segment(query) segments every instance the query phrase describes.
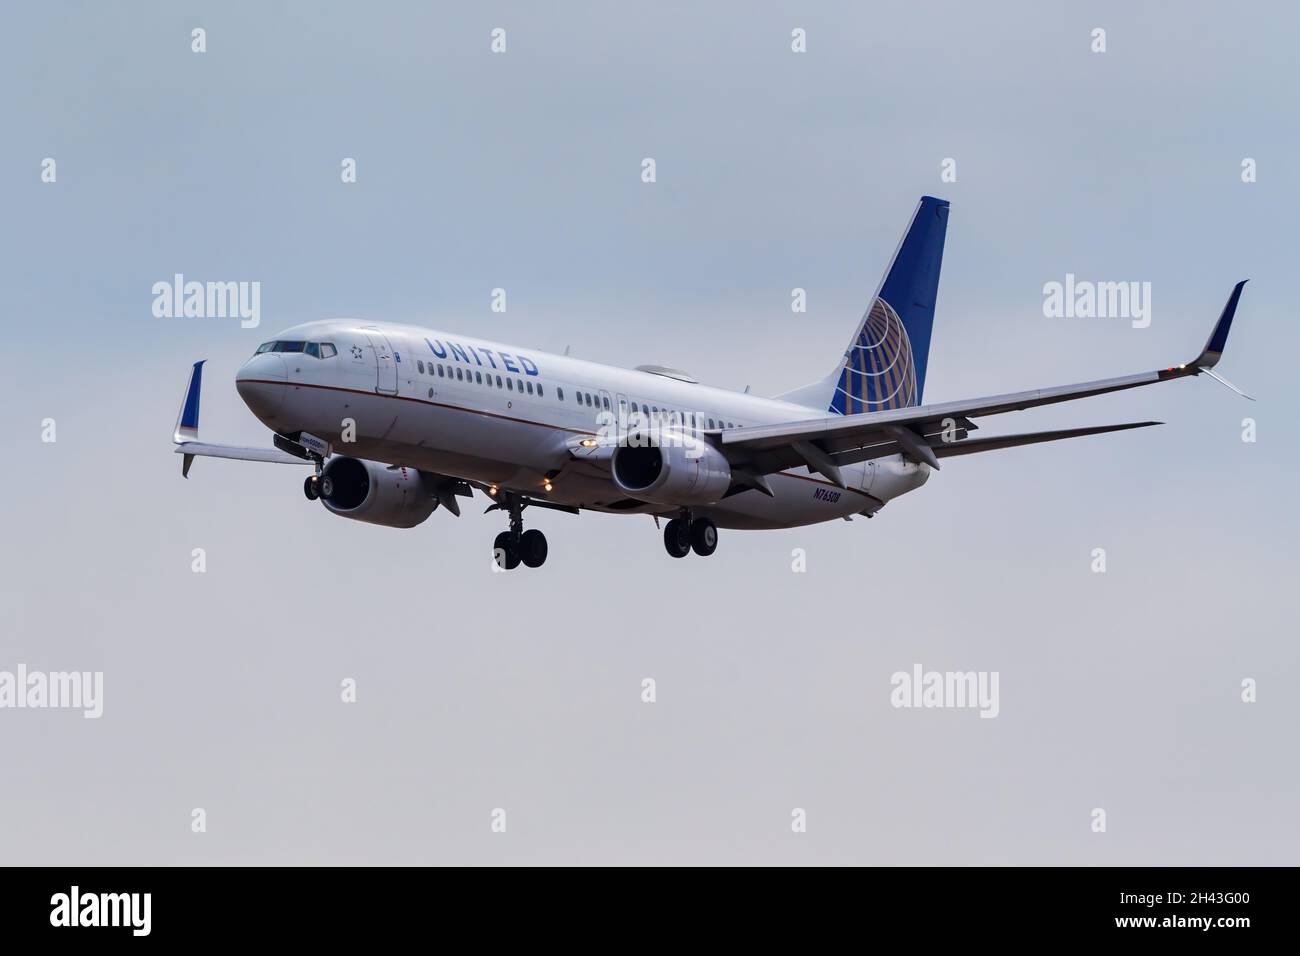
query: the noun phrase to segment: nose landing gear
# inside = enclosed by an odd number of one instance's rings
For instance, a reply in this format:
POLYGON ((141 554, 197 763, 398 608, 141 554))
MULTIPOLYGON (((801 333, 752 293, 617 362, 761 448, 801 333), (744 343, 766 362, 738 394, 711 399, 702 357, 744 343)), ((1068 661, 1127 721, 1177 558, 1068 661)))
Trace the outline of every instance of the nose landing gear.
POLYGON ((682 517, 670 520, 664 528, 664 542, 666 553, 675 558, 683 558, 693 550, 698 555, 706 557, 715 553, 718 543, 718 531, 713 521, 705 517, 691 518, 688 512, 684 512, 682 517))
MULTIPOLYGON (((323 486, 322 478, 324 461, 329 452, 329 445, 322 440, 309 435, 305 436, 314 443, 309 447, 291 438, 277 433, 272 442, 281 450, 312 463, 314 467, 314 474, 304 480, 304 494, 309 501, 319 500, 323 494, 329 494, 329 489, 323 486)), ((304 433, 297 433, 297 437, 302 438, 304 433)))

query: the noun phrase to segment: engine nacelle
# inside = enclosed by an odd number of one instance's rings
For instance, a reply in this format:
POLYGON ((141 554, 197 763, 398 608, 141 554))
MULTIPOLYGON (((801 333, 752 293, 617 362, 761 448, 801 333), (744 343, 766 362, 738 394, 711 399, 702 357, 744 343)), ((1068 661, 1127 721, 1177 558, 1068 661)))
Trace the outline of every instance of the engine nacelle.
POLYGON ((730 464, 717 448, 699 437, 676 431, 665 431, 646 436, 643 443, 633 440, 616 448, 610 458, 613 481, 625 494, 641 500, 664 505, 699 505, 715 503, 725 495, 732 482, 730 464))
POLYGON ((389 527, 412 528, 426 520, 439 504, 424 475, 416 469, 384 464, 355 458, 335 456, 325 464, 318 486, 321 501, 330 512, 348 518, 389 527))

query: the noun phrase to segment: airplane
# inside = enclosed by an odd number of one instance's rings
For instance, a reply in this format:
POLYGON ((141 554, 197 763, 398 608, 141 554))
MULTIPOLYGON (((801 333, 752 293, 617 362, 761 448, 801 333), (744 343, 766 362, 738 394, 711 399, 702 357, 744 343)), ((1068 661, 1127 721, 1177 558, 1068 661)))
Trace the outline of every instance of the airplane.
POLYGON ((1223 353, 1245 280, 1236 284, 1200 355, 1186 363, 1135 375, 931 405, 922 404, 950 203, 921 197, 885 275, 838 362, 822 380, 770 399, 706 385, 682 371, 650 364, 624 369, 412 325, 344 319, 297 324, 261 345, 236 373, 235 388, 250 410, 273 434, 271 448, 201 443, 198 432, 203 361, 194 363, 173 437, 187 478, 195 456, 312 465, 303 493, 335 515, 388 527, 411 528, 423 523, 439 506, 459 518, 460 500, 482 493, 509 524, 494 540, 493 558, 502 569, 542 566, 549 552, 543 532, 522 526, 526 508, 653 516, 669 556, 713 555, 720 529, 781 529, 875 514, 893 499, 922 487, 944 458, 1162 424, 1146 421, 977 438, 975 419, 1203 374, 1244 395, 1214 370, 1223 353))

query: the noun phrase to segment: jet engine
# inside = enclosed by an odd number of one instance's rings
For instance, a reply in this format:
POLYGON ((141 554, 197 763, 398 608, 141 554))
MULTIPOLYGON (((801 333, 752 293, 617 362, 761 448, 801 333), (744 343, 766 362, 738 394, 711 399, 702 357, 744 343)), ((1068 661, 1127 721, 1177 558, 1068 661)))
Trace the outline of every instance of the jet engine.
POLYGON ((346 457, 332 457, 324 466, 318 485, 320 500, 330 512, 348 518, 388 527, 412 528, 426 520, 439 504, 429 485, 429 479, 418 470, 401 466, 390 466, 372 461, 346 457))
POLYGON ((637 499, 663 505, 701 505, 715 503, 724 496, 732 482, 730 465, 718 449, 702 438, 678 431, 663 431, 647 435, 632 435, 628 442, 616 448, 610 458, 613 481, 625 494, 637 499))

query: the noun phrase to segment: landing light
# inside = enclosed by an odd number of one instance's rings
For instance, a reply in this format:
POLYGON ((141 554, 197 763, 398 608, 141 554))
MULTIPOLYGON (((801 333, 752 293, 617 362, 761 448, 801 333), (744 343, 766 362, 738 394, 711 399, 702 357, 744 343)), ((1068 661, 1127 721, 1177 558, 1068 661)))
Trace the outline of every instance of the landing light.
POLYGON ((580 441, 580 445, 585 448, 593 448, 598 444, 595 438, 585 438, 580 441))
POLYGON ((488 490, 489 495, 494 496, 497 494, 497 488, 495 485, 491 485, 488 490))
POLYGON ((551 492, 553 488, 552 483, 548 480, 543 483, 543 487, 546 492, 551 492))

